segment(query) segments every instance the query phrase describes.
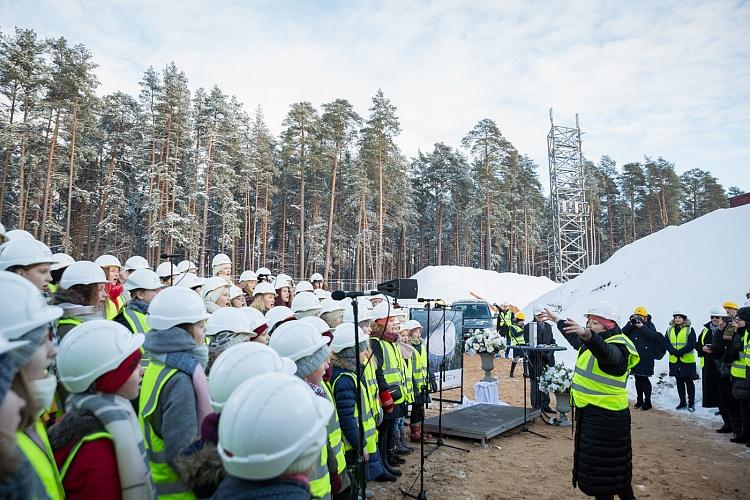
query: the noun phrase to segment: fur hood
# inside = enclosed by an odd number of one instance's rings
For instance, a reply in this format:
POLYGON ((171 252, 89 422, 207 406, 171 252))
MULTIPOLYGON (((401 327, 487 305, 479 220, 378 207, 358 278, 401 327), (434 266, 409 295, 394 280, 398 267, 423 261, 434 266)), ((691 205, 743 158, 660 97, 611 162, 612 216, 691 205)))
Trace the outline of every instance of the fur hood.
MULTIPOLYGON (((691 322, 690 319, 686 319, 682 325, 689 328, 691 326, 691 322)), ((671 321, 670 319, 669 326, 671 327, 675 327, 674 320, 673 318, 671 321)))
POLYGON ((175 460, 175 465, 178 473, 182 479, 200 499, 212 497, 220 482, 224 479, 225 474, 216 445, 206 442, 199 442, 184 450, 175 460))
POLYGON ((48 435, 52 449, 55 450, 74 444, 79 441, 84 437, 92 433, 106 431, 105 427, 101 423, 93 414, 87 411, 74 410, 68 413, 56 424, 49 429, 48 435))
POLYGON ((350 359, 341 357, 338 353, 332 353, 331 359, 331 363, 332 367, 338 368, 346 371, 355 372, 355 361, 350 359))
POLYGON ((87 305, 88 298, 84 297, 78 290, 72 289, 59 288, 54 294, 54 305, 66 304, 83 305, 87 305))

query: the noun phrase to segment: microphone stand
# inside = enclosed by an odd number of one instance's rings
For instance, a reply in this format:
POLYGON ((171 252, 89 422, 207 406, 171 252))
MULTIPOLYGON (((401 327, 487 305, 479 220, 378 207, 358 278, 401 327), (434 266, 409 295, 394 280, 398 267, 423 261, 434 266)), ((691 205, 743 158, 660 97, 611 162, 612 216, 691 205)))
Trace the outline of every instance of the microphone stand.
MULTIPOLYGON (((528 371, 529 376, 534 366, 531 362, 527 352, 527 348, 520 349, 524 356, 525 365, 524 370, 524 417, 523 424, 521 432, 529 433, 549 440, 549 437, 536 432, 529 429, 527 424, 528 420, 527 415, 527 378, 531 377, 526 375, 528 371), (526 368, 528 365, 528 370, 526 368)), ((539 395, 537 395, 537 402, 539 399, 539 395)))
POLYGON ((356 406, 358 413, 358 429, 360 448, 356 452, 356 472, 357 480, 355 481, 357 490, 356 497, 362 500, 366 500, 366 473, 364 456, 364 452, 366 445, 364 435, 362 396, 361 386, 362 384, 362 378, 360 358, 360 347, 358 319, 358 299, 355 297, 351 299, 354 322, 355 352, 356 386, 355 390, 356 406))

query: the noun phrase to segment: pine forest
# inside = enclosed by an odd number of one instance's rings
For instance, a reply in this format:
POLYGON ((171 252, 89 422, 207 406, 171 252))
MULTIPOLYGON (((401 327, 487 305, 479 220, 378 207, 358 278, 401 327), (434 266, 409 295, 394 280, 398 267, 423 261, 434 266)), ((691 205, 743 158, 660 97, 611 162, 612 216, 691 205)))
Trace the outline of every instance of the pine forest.
MULTIPOLYGON (((551 218, 539 176, 547 175, 547 165, 538 165, 503 136, 504 125, 482 116, 459 144, 437 143, 409 159, 397 146, 401 128, 396 104, 374 87, 370 109, 357 110, 343 97, 327 103, 292 102, 277 137, 271 133, 260 106, 251 110, 218 87, 194 89, 177 64, 145 69, 138 94, 97 94, 96 58, 85 46, 62 39, 45 39, 32 30, 18 29, 0 35, 0 221, 8 228, 25 229, 56 251, 90 259, 106 252, 125 258, 137 253, 156 263, 161 253, 177 253, 195 262, 205 273, 214 254, 224 252, 232 258, 237 272, 262 266, 299 278, 320 271, 328 280, 360 287, 394 277, 408 277, 427 265, 458 265, 537 275, 549 275, 548 250, 551 246, 551 218)), ((728 205, 727 197, 741 192, 738 188, 725 189, 708 170, 695 169, 679 174, 668 159, 636 156, 619 165, 608 156, 586 161, 588 199, 591 205, 589 245, 594 263, 602 262, 620 247, 669 225, 679 224, 728 205)))

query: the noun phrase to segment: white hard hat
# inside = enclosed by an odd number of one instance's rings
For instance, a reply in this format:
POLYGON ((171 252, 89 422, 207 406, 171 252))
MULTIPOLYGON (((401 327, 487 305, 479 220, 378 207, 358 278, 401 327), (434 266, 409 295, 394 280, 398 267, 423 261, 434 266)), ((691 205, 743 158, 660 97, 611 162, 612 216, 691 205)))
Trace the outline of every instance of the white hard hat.
POLYGON ((310 282, 321 281, 325 280, 324 279, 323 276, 319 273, 315 272, 317 273, 313 273, 310 278, 310 282))
POLYGON ((314 289, 311 283, 308 281, 303 280, 303 281, 298 282, 295 286, 295 294, 298 294, 302 292, 314 292, 314 289))
POLYGON ((232 300, 238 297, 243 296, 244 293, 242 289, 234 285, 230 285, 229 290, 229 299, 232 300))
POLYGON ((251 270, 247 270, 242 272, 239 278, 239 282, 241 283, 247 281, 257 281, 257 277, 256 273, 251 270))
POLYGON ((320 301, 323 301, 331 298, 331 293, 328 291, 321 288, 314 290, 314 294, 317 296, 320 301))
POLYGON ((15 266, 26 266, 40 264, 52 264, 56 261, 48 246, 41 242, 36 240, 16 240, 3 244, 0 248, 0 270, 6 270, 15 266))
POLYGON ((619 313, 616 307, 610 303, 604 302, 598 302, 598 303, 590 307, 585 315, 586 316, 592 315, 599 316, 605 319, 607 319, 619 324, 619 313))
POLYGON ((163 262, 158 265, 155 271, 159 278, 166 278, 177 275, 179 272, 176 266, 173 265, 172 262, 166 261, 168 262, 163 262))
POLYGON ((396 317, 397 314, 391 304, 386 300, 384 300, 375 306, 371 312, 372 319, 375 320, 381 319, 385 319, 389 317, 396 317))
POLYGON ((205 281, 204 279, 197 276, 194 273, 188 272, 187 273, 179 274, 173 278, 174 285, 192 289, 193 288, 204 285, 205 281))
POLYGON ((313 354, 323 347, 327 345, 327 339, 321 335, 315 327, 308 323, 299 321, 291 321, 280 325, 272 335, 268 345, 277 351, 280 356, 284 356, 296 361, 302 358, 313 354))
POLYGON ((302 293, 295 296, 291 308, 293 312, 309 311, 315 309, 321 309, 321 304, 318 298, 314 294, 310 293, 302 293))
POLYGON ((70 330, 61 341, 56 363, 61 383, 72 393, 81 393, 87 391, 96 380, 102 375, 117 368, 123 361, 141 347, 145 338, 141 333, 134 334, 126 327, 116 322, 108 320, 92 320, 83 323, 70 330))
MULTIPOLYGON (((4 337, 0 336, 0 355, 18 348, 24 346, 30 342, 25 340, 23 341, 7 341, 4 337)), ((296 364, 295 367, 296 370, 296 364)))
POLYGON ((264 344, 257 342, 243 342, 231 346, 219 354, 211 367, 211 375, 208 381, 208 389, 214 411, 220 414, 228 398, 242 383, 255 376, 270 373, 283 373, 294 376, 297 366, 292 360, 279 356, 276 351, 264 344))
POLYGON ((270 270, 266 267, 261 267, 256 270, 256 276, 260 276, 262 275, 269 276, 272 274, 270 270))
POLYGON ((687 317, 687 314, 684 309, 680 308, 677 308, 673 311, 672 316, 676 316, 678 315, 682 316, 687 317))
POLYGON ((228 264, 232 264, 232 261, 226 254, 220 253, 216 255, 215 255, 212 260, 212 267, 216 267, 216 266, 228 264))
POLYGON ((333 330, 333 339, 330 347, 334 353, 338 353, 346 348, 355 346, 355 335, 354 331, 356 327, 358 334, 360 343, 368 341, 369 337, 360 327, 349 322, 340 324, 333 330))
POLYGON ((266 321, 270 330, 272 331, 278 323, 288 319, 296 319, 293 311, 289 307, 283 306, 275 306, 268 310, 265 314, 266 321))
POLYGON ((94 262, 101 267, 118 267, 118 268, 122 267, 120 262, 118 258, 114 256, 109 254, 98 256, 94 262))
POLYGON ((253 291, 253 295, 266 294, 271 294, 276 295, 276 291, 272 285, 266 282, 261 282, 255 287, 253 291))
POLYGON ((327 439, 327 425, 334 410, 333 405, 325 398, 318 397, 301 378, 286 374, 273 373, 260 375, 244 383, 232 393, 223 410, 218 431, 219 437, 218 452, 225 470, 230 475, 249 480, 263 480, 281 476, 298 458, 312 455, 317 458, 327 439), (264 432, 249 432, 248 429, 262 429, 264 432))
POLYGON ((725 316, 726 314, 725 310, 721 308, 712 308, 709 313, 710 316, 725 316))
POLYGON ((415 320, 408 320, 403 323, 400 327, 401 330, 411 330, 417 328, 422 328, 422 324, 415 320))
POLYGON ((181 273, 185 273, 197 271, 197 267, 191 261, 187 260, 182 260, 177 266, 178 271, 181 273))
POLYGON ((60 280, 60 286, 67 289, 75 285, 86 285, 96 283, 108 283, 109 281, 100 266, 93 262, 84 260, 85 261, 78 261, 68 266, 63 273, 60 280))
POLYGON ((60 307, 48 305, 39 289, 28 280, 15 273, 4 271, 0 271, 0 318, 0 337, 10 340, 14 340, 41 326, 52 322, 62 316, 64 310, 60 307))
POLYGON ((27 231, 20 229, 16 229, 5 232, 5 237, 7 241, 26 240, 33 240, 35 239, 32 234, 27 231))
POLYGON ((535 316, 540 314, 544 314, 545 310, 545 306, 541 305, 538 304, 533 307, 533 315, 535 316))
MULTIPOLYGON (((358 300, 358 322, 360 322, 373 319, 371 311, 372 307, 370 301, 366 299, 358 300)), ((343 300, 344 308, 344 313, 343 322, 348 323, 354 322, 353 309, 349 300, 343 300)))
POLYGON ((155 272, 149 269, 137 269, 130 274, 124 285, 125 291, 130 291, 138 289, 149 290, 157 290, 165 287, 166 285, 162 284, 159 278, 155 272))
POLYGON ((307 323, 315 327, 318 332, 322 334, 330 331, 331 329, 329 325, 324 320, 317 316, 307 316, 299 320, 300 321, 307 323))
POLYGON ((75 262, 75 259, 71 256, 67 254, 63 253, 55 253, 52 257, 56 260, 52 264, 50 270, 54 271, 66 268, 66 267, 75 262))
POLYGON ((344 310, 344 306, 343 301, 336 300, 330 299, 326 299, 320 303, 321 311, 321 315, 325 313, 337 311, 341 310, 342 311, 344 310))
POLYGON ((142 269, 150 269, 150 266, 147 260, 143 256, 135 255, 137 256, 132 256, 127 259, 124 264, 123 269, 127 271, 134 271, 142 269))
POLYGON ((407 309, 403 307, 396 307, 398 308, 393 308, 395 316, 401 318, 405 319, 408 316, 407 309))
POLYGON ((209 315, 206 310, 203 300, 194 292, 187 288, 179 287, 168 287, 153 299, 149 306, 148 321, 152 329, 164 330, 180 324, 193 324, 208 319, 209 315))
POLYGON ((235 333, 242 333, 251 334, 252 330, 249 317, 240 310, 236 308, 224 307, 213 313, 206 323, 206 335, 212 336, 224 331, 235 333))
POLYGON ((293 281, 291 277, 285 274, 281 273, 274 278, 273 285, 275 289, 286 287, 290 287, 293 285, 293 281))
POLYGON ((260 326, 267 323, 265 316, 257 309, 253 307, 245 307, 238 309, 249 318, 251 331, 254 331, 260 326))
POLYGON ((377 295, 370 296, 369 299, 371 301, 377 299, 387 302, 388 301, 388 297, 383 294, 375 294, 377 295))
POLYGON ((222 287, 229 287, 229 283, 225 279, 221 277, 212 277, 206 279, 202 288, 201 293, 202 298, 205 299, 209 293, 222 287))

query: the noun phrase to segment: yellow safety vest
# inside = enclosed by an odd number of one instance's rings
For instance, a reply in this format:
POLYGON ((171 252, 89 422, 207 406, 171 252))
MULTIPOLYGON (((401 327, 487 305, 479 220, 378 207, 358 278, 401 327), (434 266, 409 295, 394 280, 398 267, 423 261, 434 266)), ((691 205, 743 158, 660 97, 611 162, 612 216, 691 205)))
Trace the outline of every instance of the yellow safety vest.
POLYGON ((55 321, 56 328, 62 325, 70 325, 74 327, 79 325, 83 323, 83 321, 77 317, 73 316, 68 317, 63 317, 55 321))
POLYGON ((378 424, 382 421, 383 411, 379 398, 376 374, 376 368, 375 361, 378 359, 373 357, 371 352, 369 359, 364 362, 364 381, 366 388, 366 393, 372 414, 378 424))
POLYGON ((151 330, 147 320, 147 316, 139 311, 138 311, 127 306, 122 309, 122 314, 132 332, 135 333, 146 333, 151 330))
POLYGON ((335 402, 328 383, 324 381, 323 388, 328 399, 334 406, 334 411, 331 416, 327 427, 328 433, 328 441, 337 462, 337 472, 340 476, 346 468, 346 463, 342 441, 342 433, 340 427, 338 415, 335 406, 335 402))
POLYGON ((396 385, 401 388, 401 395, 398 400, 394 399, 394 404, 398 404, 403 403, 406 399, 406 394, 407 390, 405 386, 404 371, 404 361, 398 346, 391 342, 385 341, 381 339, 376 339, 379 343, 381 347, 383 355, 381 367, 386 383, 390 387, 396 385))
POLYGON ((639 356, 633 342, 621 333, 605 339, 606 343, 620 343, 626 346, 630 354, 628 360, 628 369, 623 375, 617 376, 606 373, 599 368, 598 362, 589 349, 580 348, 572 381, 571 392, 572 399, 575 406, 581 408, 592 404, 598 407, 614 411, 626 409, 628 405, 628 394, 626 385, 629 372, 639 361, 639 356))
POLYGON ((138 419, 143 433, 147 457, 158 497, 165 500, 180 499, 191 500, 196 498, 188 486, 181 482, 178 474, 171 467, 167 461, 164 441, 154 430, 151 423, 151 418, 157 407, 161 391, 169 380, 179 370, 172 368, 168 368, 157 361, 149 364, 144 374, 139 399, 139 414, 138 419))
POLYGON ((33 424, 36 432, 43 445, 42 449, 29 435, 22 431, 16 431, 17 443, 21 451, 25 456, 31 465, 44 486, 47 494, 51 500, 61 500, 65 498, 65 494, 60 476, 44 425, 38 418, 33 424))
MULTIPOLYGON (((377 452, 377 424, 371 408, 371 404, 366 392, 367 390, 364 384, 360 384, 361 400, 360 404, 364 412, 362 420, 365 442, 365 448, 369 454, 377 452)), ((356 387, 356 378, 354 373, 350 372, 342 372, 334 379, 333 384, 334 388, 336 383, 342 376, 346 376, 352 379, 356 387)), ((347 441, 344 435, 344 448, 346 452, 353 449, 352 445, 347 441)), ((359 423, 359 411, 355 403, 354 410, 354 417, 359 423)))
MULTIPOLYGON (((709 332, 709 328, 708 327, 704 327, 699 337, 699 342, 701 345, 705 345, 705 338, 708 332, 709 332)), ((700 356, 699 357, 699 365, 702 369, 704 366, 704 362, 705 354, 704 354, 700 356)))
POLYGON ((739 352, 739 358, 732 363, 730 372, 732 377, 736 379, 745 379, 747 376, 747 367, 750 366, 750 340, 748 332, 746 331, 743 337, 743 350, 739 352))
MULTIPOLYGON (((668 340, 673 347, 678 350, 684 348, 687 344, 688 337, 690 330, 690 326, 683 325, 677 333, 675 333, 675 327, 670 327, 668 331, 668 340)), ((680 355, 679 361, 685 363, 695 363, 695 354, 693 349, 691 351, 681 356, 680 355)), ((679 360, 676 356, 670 354, 669 359, 669 363, 675 363, 679 360)))
MULTIPOLYGON (((409 347, 413 350, 408 359, 403 356, 403 353, 401 353, 403 360, 404 360, 402 366, 404 378, 404 384, 403 388, 406 404, 412 404, 415 400, 414 369, 414 364, 413 360, 414 356, 414 350, 410 345, 409 347)), ((400 345, 399 347, 399 353, 400 351, 400 345)))
POLYGON ((312 472, 309 477, 310 481, 310 490, 313 499, 331 499, 331 490, 330 475, 327 464, 328 454, 327 449, 327 445, 324 445, 321 450, 321 459, 312 472))
POLYGON ((104 302, 104 319, 111 320, 119 313, 123 306, 123 300, 118 296, 113 302, 108 296, 104 302))
POLYGON ((72 449, 65 460, 60 470, 61 479, 62 477, 63 481, 69 468, 73 462, 77 453, 84 443, 102 439, 114 440, 111 434, 102 430, 101 432, 97 432, 84 436, 72 449))
POLYGON ((526 344, 524 336, 523 328, 517 325, 512 325, 510 332, 510 338, 511 346, 524 345, 526 344))
POLYGON ((54 294, 57 290, 58 289, 58 285, 52 283, 48 283, 47 286, 48 290, 50 294, 54 294))
POLYGON ((508 327, 512 326, 512 320, 513 312, 509 310, 505 312, 500 311, 498 315, 498 327, 504 326, 508 327))
POLYGON ((412 375, 414 383, 414 389, 416 394, 421 394, 422 391, 426 383, 427 376, 426 355, 424 351, 424 345, 420 344, 419 346, 412 346, 413 351, 410 364, 412 368, 412 375))

